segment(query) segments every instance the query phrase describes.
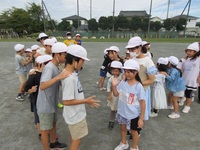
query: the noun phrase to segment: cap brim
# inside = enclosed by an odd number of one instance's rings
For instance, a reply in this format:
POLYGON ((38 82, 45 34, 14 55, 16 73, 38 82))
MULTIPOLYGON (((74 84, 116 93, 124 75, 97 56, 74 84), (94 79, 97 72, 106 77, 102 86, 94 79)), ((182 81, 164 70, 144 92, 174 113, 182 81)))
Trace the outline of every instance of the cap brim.
POLYGON ((122 69, 135 70, 139 70, 136 68, 126 67, 122 67, 122 69))
POLYGON ((81 57, 83 59, 87 61, 90 61, 90 59, 81 57))

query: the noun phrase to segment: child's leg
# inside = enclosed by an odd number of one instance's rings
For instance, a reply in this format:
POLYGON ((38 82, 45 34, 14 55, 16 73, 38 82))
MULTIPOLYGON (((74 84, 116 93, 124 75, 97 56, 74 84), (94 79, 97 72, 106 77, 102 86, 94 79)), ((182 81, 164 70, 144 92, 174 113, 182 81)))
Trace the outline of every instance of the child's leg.
POLYGON ((179 109, 178 101, 179 97, 173 96, 173 100, 174 112, 177 113, 178 113, 178 107, 179 109))
POLYGON ((123 124, 121 126, 121 133, 122 143, 125 144, 126 144, 127 141, 126 140, 127 131, 126 126, 127 125, 123 124))
POLYGON ((70 141, 70 150, 78 150, 80 143, 80 139, 74 140, 71 138, 70 141))
POLYGON ((55 124, 54 122, 53 127, 50 131, 49 133, 50 135, 50 143, 55 143, 56 141, 56 122, 55 124))
POLYGON ((139 132, 135 130, 131 130, 132 138, 132 148, 137 149, 139 138, 138 133, 139 132))
POLYGON ((43 146, 44 150, 49 150, 49 130, 42 130, 41 133, 41 139, 43 146))
POLYGON ((111 109, 110 114, 110 121, 113 121, 114 122, 116 114, 116 111, 112 111, 111 109))
POLYGON ((173 96, 171 92, 170 91, 167 95, 168 99, 168 106, 172 106, 173 104, 173 98, 172 100, 173 96))

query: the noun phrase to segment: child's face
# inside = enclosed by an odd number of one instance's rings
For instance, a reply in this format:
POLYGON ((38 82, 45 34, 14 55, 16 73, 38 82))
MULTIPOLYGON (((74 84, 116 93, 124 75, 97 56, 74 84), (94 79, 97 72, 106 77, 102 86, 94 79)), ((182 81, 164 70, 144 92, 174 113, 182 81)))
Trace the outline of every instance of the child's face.
POLYGON ((52 46, 48 45, 45 45, 46 53, 48 54, 52 54, 52 49, 51 51, 52 46))
POLYGON ((187 49, 188 50, 185 50, 186 55, 190 58, 194 56, 196 53, 196 51, 187 49))
POLYGON ((118 77, 120 74, 120 72, 118 68, 113 68, 111 72, 114 77, 118 77))
POLYGON ((111 60, 115 60, 115 59, 117 56, 117 52, 113 51, 108 51, 108 55, 111 60))
POLYGON ((134 70, 132 73, 132 70, 125 69, 124 72, 125 76, 127 80, 131 80, 134 79, 137 71, 134 70))
POLYGON ((81 59, 77 62, 79 63, 75 62, 78 64, 75 64, 75 68, 76 70, 80 70, 83 66, 84 65, 84 61, 85 60, 81 59))
POLYGON ((63 53, 56 53, 57 57, 56 55, 57 59, 58 57, 59 63, 65 63, 66 59, 65 56, 66 58, 66 52, 61 52, 63 53))

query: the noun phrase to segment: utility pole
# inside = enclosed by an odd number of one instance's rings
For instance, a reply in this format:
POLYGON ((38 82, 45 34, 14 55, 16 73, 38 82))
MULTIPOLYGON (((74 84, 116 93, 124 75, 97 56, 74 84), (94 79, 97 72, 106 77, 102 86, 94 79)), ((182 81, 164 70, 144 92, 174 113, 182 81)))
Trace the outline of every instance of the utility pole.
POLYGON ((152 4, 152 0, 151 0, 150 7, 149 22, 148 23, 148 34, 149 36, 150 28, 150 20, 151 16, 152 4))
POLYGON ((90 19, 92 19, 92 0, 90 0, 90 19))
POLYGON ((114 21, 115 9, 115 0, 113 0, 113 18, 112 31, 112 38, 114 38, 114 21))
POLYGON ((168 4, 167 13, 167 18, 165 19, 168 19, 169 12, 170 0, 168 0, 168 4))
POLYGON ((187 14, 185 27, 184 30, 184 38, 185 36, 186 28, 189 14, 191 4, 191 0, 188 1, 189 5, 188 3, 189 7, 188 5, 188 10, 187 14))
POLYGON ((44 7, 43 2, 44 4, 43 0, 41 0, 42 9, 43 17, 43 24, 44 32, 46 32, 45 19, 45 14, 44 7))
POLYGON ((78 26, 77 30, 79 33, 79 0, 77 0, 77 14, 78 18, 77 16, 78 26))

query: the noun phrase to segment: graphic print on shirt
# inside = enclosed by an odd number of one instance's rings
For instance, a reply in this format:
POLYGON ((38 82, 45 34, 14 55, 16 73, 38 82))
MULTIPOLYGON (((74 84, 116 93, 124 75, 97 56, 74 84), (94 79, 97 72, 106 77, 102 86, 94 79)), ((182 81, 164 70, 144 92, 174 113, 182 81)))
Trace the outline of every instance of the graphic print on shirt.
POLYGON ((132 93, 130 93, 128 99, 128 104, 132 105, 133 101, 134 103, 134 99, 135 95, 132 93))
POLYGON ((82 87, 80 83, 80 82, 79 78, 77 84, 78 93, 82 93, 83 91, 82 87))

